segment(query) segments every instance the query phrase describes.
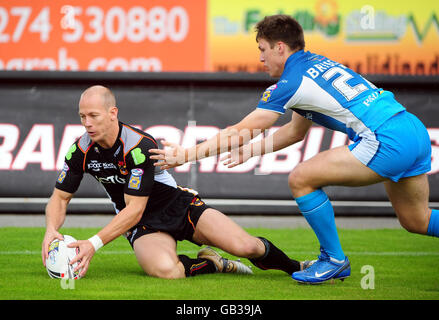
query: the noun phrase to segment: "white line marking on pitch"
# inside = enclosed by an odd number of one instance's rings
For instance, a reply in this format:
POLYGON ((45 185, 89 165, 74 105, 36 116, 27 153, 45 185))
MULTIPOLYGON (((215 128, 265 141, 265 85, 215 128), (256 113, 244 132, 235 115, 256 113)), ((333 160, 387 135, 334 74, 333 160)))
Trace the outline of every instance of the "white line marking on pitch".
MULTIPOLYGON (((363 252, 357 252, 353 251, 351 252, 347 251, 345 255, 374 256, 439 256, 439 252, 414 252, 410 251, 392 252, 369 252, 371 251, 363 252)), ((0 255, 40 255, 41 251, 20 250, 22 251, 0 251, 0 255)), ((130 250, 103 250, 98 253, 98 255, 121 255, 134 254, 134 252, 130 250)), ((317 252, 305 251, 286 251, 285 253, 292 256, 295 255, 304 255, 302 254, 311 255, 317 255, 317 252)), ((198 252, 195 250, 179 250, 177 254, 195 254, 198 252)), ((223 251, 219 250, 220 253, 224 253, 223 251)))

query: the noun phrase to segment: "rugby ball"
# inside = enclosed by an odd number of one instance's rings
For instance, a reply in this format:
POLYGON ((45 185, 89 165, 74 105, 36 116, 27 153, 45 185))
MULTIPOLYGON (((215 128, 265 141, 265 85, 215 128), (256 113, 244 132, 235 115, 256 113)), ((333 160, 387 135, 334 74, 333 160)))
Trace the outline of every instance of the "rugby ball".
POLYGON ((72 265, 69 264, 72 259, 79 253, 79 248, 70 248, 66 246, 73 242, 78 241, 73 237, 68 235, 64 235, 64 240, 60 240, 56 239, 52 241, 49 247, 48 257, 46 260, 46 268, 48 273, 51 278, 79 279, 79 271, 73 273, 73 271, 79 263, 78 261, 72 265))

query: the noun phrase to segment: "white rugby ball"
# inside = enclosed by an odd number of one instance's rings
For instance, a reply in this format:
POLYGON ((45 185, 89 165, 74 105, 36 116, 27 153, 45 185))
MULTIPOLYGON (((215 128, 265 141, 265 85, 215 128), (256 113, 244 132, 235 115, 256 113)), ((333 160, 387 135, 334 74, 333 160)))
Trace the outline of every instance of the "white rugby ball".
POLYGON ((56 239, 52 241, 49 247, 48 257, 46 260, 46 268, 48 273, 51 278, 58 278, 79 279, 79 271, 73 273, 73 271, 80 262, 77 262, 70 266, 70 262, 79 252, 79 248, 71 248, 67 247, 67 244, 78 241, 73 237, 68 235, 64 235, 64 240, 60 240, 56 239))

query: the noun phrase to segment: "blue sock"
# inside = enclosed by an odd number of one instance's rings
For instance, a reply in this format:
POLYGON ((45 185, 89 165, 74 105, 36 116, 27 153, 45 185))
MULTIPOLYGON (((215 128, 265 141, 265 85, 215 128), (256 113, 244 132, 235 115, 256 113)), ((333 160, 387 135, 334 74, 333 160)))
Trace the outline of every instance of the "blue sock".
POLYGON ((320 189, 304 196, 295 198, 300 210, 315 233, 320 243, 320 246, 325 249, 329 256, 341 261, 345 259, 345 256, 342 250, 336 227, 333 208, 325 192, 320 189))
POLYGON ((435 210, 433 209, 431 213, 431 215, 428 227, 427 234, 431 236, 438 237, 439 237, 439 210, 435 210))

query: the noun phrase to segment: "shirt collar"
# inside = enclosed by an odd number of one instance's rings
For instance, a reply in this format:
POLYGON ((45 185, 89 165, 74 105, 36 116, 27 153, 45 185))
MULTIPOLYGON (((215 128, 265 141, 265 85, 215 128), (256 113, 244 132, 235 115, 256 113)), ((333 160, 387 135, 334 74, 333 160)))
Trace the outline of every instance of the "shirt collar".
POLYGON ((306 54, 304 50, 302 49, 290 55, 287 60, 285 64, 284 70, 285 70, 291 66, 293 66, 297 63, 296 62, 303 58, 306 54))

